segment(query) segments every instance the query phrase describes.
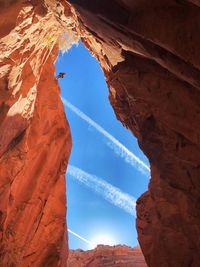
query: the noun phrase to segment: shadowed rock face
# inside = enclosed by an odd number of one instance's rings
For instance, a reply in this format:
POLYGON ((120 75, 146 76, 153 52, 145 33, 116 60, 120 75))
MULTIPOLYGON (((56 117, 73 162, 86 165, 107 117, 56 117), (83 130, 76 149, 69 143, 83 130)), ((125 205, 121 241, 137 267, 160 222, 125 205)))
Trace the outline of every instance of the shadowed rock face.
POLYGON ((99 245, 98 247, 93 250, 86 251, 76 250, 70 250, 69 253, 68 262, 67 267, 109 267, 147 267, 144 258, 140 249, 138 248, 132 248, 125 246, 113 246, 115 247, 107 246, 99 245))
POLYGON ((137 228, 141 247, 148 265, 152 267, 199 267, 200 259, 200 207, 199 203, 200 187, 200 104, 200 69, 200 3, 196 0, 187 1, 157 0, 69 0, 73 4, 74 10, 64 1, 45 0, 17 1, 1 1, 0 3, 0 139, 0 266, 38 267, 53 266, 66 266, 67 245, 66 234, 65 180, 64 175, 71 147, 71 140, 69 128, 60 99, 58 85, 54 77, 54 62, 58 53, 56 42, 59 34, 67 29, 76 27, 84 43, 100 62, 109 87, 110 101, 118 118, 138 139, 140 146, 149 159, 151 166, 151 179, 148 190, 137 202, 137 228))
POLYGON ((137 227, 140 244, 148 265, 152 267, 198 267, 200 263, 200 208, 199 204, 200 186, 200 96, 200 34, 200 16, 199 1, 159 1, 154 0, 148 1, 142 0, 134 1, 70 0, 79 14, 79 21, 84 43, 100 61, 106 77, 110 93, 110 101, 115 111, 117 117, 138 139, 140 146, 149 159, 151 166, 151 179, 148 192, 144 193, 137 202, 137 227))

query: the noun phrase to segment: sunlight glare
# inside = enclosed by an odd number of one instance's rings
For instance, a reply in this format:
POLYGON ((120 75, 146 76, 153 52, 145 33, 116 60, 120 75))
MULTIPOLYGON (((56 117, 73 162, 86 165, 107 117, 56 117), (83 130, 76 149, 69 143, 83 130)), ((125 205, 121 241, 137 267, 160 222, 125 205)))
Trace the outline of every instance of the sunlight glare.
POLYGON ((92 242, 94 245, 95 248, 98 245, 108 245, 112 246, 116 244, 116 241, 110 236, 105 234, 101 234, 97 236, 92 240, 92 242))

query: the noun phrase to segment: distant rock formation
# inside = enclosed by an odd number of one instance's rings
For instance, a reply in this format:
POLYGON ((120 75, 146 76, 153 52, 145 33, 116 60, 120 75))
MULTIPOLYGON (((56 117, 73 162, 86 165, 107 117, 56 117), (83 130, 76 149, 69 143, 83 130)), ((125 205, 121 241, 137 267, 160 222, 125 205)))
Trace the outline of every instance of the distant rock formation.
POLYGON ((86 251, 78 250, 70 250, 69 253, 68 262, 67 267, 147 267, 144 258, 140 249, 141 248, 132 248, 125 246, 120 246, 122 245, 115 246, 99 245, 93 250, 86 251))

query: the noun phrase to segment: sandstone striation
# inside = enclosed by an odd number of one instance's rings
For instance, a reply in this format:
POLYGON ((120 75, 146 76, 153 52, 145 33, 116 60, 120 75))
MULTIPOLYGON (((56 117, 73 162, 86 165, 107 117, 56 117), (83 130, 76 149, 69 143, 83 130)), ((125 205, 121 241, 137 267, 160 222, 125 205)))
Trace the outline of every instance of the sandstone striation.
POLYGON ((1 86, 0 91, 0 267, 25 267, 66 266, 67 249, 66 216, 65 172, 71 148, 71 139, 69 127, 65 116, 63 106, 60 99, 60 92, 58 84, 54 77, 55 72, 54 63, 58 54, 58 48, 56 40, 65 27, 72 27, 72 21, 63 15, 63 6, 56 5, 55 1, 47 1, 42 3, 38 1, 0 1, 0 25, 0 82, 1 86))
POLYGON ((137 228, 141 247, 148 265, 152 267, 198 267, 200 263, 200 210, 199 206, 200 184, 200 93, 200 5, 200 1, 150 0, 138 0, 134 1, 126 0, 68 0, 75 8, 83 41, 100 62, 108 84, 110 94, 109 98, 117 117, 138 139, 139 145, 149 159, 151 167, 151 179, 148 190, 137 202, 137 228))
POLYGON ((62 31, 76 29, 85 45, 100 62, 109 87, 110 101, 118 118, 138 139, 139 145, 149 159, 151 167, 151 179, 148 190, 137 202, 137 226, 139 241, 147 263, 151 267, 199 267, 200 259, 200 207, 199 203, 200 187, 200 90, 200 8, 200 2, 196 0, 108 0, 42 0, 25 0, 8 1, 0 0, 0 9, 0 167, 0 266, 25 267, 66 266, 67 244, 66 236, 65 171, 71 147, 70 131, 64 113, 57 82, 54 78, 54 62, 58 53, 57 41, 62 31))
POLYGON ((132 248, 125 246, 120 246, 122 245, 115 246, 99 245, 93 250, 86 251, 78 250, 70 250, 69 253, 68 262, 67 267, 147 267, 144 258, 140 249, 136 247, 137 248, 132 248))

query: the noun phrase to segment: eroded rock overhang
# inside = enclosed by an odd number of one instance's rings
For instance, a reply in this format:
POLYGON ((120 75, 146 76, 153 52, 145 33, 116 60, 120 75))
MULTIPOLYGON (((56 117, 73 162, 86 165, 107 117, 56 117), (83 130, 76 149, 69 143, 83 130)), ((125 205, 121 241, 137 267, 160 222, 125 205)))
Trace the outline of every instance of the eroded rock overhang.
POLYGON ((93 1, 85 0, 70 0, 77 12, 84 43, 97 58, 100 62, 107 81, 110 93, 110 101, 115 111, 117 118, 137 137, 141 148, 150 160, 151 168, 151 179, 148 190, 137 202, 137 226, 139 241, 148 265, 153 267, 198 266, 200 261, 199 250, 199 230, 200 220, 199 199, 200 183, 199 178, 200 154, 199 149, 200 95, 199 91, 200 85, 199 73, 200 63, 200 40, 199 36, 200 26, 200 16, 199 1, 160 1, 156 0, 148 1, 130 1, 126 0, 116 1, 97 0, 93 1))
POLYGON ((54 77, 54 62, 58 53, 57 39, 60 33, 69 28, 78 32, 84 43, 100 62, 109 87, 110 101, 118 118, 138 139, 140 146, 149 159, 151 166, 151 180, 148 191, 137 202, 137 226, 140 243, 148 265, 154 267, 178 267, 186 266, 197 267, 200 261, 199 250, 200 222, 199 199, 200 184, 199 179, 200 154, 199 145, 200 100, 199 89, 199 55, 200 43, 199 34, 200 26, 199 1, 163 1, 153 0, 149 1, 109 0, 71 0, 72 7, 65 1, 44 0, 24 1, 1 1, 0 42, 1 55, 0 60, 1 97, 0 102, 0 169, 0 212, 1 263, 6 266, 66 266, 66 244, 65 171, 71 147, 71 140, 69 128, 60 99, 58 85, 54 77))

